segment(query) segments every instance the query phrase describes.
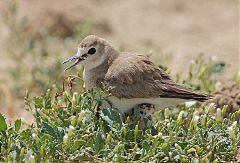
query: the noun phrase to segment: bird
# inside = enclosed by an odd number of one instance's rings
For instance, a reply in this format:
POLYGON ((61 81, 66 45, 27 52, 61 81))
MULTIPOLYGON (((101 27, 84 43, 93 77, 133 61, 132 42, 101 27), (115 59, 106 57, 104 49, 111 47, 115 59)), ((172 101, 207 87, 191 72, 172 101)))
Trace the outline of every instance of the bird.
POLYGON ((65 71, 79 64, 82 64, 84 68, 83 73, 83 78, 86 89, 91 89, 95 87, 100 88, 104 86, 108 86, 111 87, 111 95, 107 98, 112 104, 113 107, 117 108, 122 115, 131 112, 131 109, 140 104, 149 104, 153 105, 156 111, 169 107, 174 106, 180 103, 193 100, 204 101, 210 97, 207 94, 196 92, 184 86, 173 81, 169 75, 165 71, 154 64, 147 56, 132 52, 120 52, 111 45, 111 43, 104 39, 95 35, 88 35, 82 40, 78 46, 76 54, 63 62, 64 65, 69 62, 73 62, 73 64, 66 68, 65 71))
POLYGON ((138 105, 137 105, 129 112, 124 114, 124 116, 130 119, 131 123, 131 124, 136 125, 141 129, 147 128, 151 128, 153 123, 153 119, 154 119, 153 115, 155 111, 155 106, 152 104, 146 103, 142 103, 138 105))

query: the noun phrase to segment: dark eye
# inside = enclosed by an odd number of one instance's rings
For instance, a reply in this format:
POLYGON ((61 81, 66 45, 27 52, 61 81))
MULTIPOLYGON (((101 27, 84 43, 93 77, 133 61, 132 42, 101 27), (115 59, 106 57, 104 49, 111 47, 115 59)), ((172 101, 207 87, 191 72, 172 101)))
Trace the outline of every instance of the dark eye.
POLYGON ((143 111, 140 111, 141 114, 143 114, 143 111))
POLYGON ((91 48, 88 50, 88 54, 95 54, 96 50, 95 48, 91 48))

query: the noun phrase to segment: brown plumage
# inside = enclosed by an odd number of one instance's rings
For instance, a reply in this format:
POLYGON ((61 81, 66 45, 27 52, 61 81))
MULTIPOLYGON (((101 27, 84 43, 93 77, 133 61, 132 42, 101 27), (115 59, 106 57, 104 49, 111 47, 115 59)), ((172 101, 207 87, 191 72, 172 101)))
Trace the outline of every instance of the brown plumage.
POLYGON ((112 66, 108 70, 105 76, 103 81, 106 85, 114 87, 112 94, 119 98, 141 98, 154 97, 173 98, 192 99, 202 101, 207 100, 208 96, 204 94, 194 92, 176 83, 161 69, 153 64, 146 56, 128 53, 121 53, 118 58, 114 59, 112 66))
MULTIPOLYGON (((214 103, 216 106, 216 108, 221 108, 225 105, 228 105, 228 109, 227 112, 229 113, 233 113, 240 110, 240 84, 239 84, 235 82, 229 82, 225 84, 215 92, 213 93, 213 97, 210 99, 206 101, 202 104, 203 107, 207 107, 210 103, 214 103)), ((238 119, 240 119, 240 116, 238 116, 238 119)), ((228 115, 229 114, 225 115, 228 116, 228 115)))
POLYGON ((116 50, 110 43, 103 39, 94 35, 90 35, 83 39, 79 45, 77 54, 64 62, 75 61, 71 68, 79 63, 82 63, 84 67, 84 71, 83 76, 86 88, 90 89, 94 87, 100 87, 104 84, 113 87, 112 92, 112 96, 108 98, 113 104, 117 108, 122 112, 128 111, 136 105, 142 103, 149 103, 161 108, 172 106, 180 102, 195 100, 203 101, 208 99, 208 95, 195 92, 183 86, 176 83, 161 69, 155 65, 145 56, 133 53, 123 52, 121 53, 116 50))

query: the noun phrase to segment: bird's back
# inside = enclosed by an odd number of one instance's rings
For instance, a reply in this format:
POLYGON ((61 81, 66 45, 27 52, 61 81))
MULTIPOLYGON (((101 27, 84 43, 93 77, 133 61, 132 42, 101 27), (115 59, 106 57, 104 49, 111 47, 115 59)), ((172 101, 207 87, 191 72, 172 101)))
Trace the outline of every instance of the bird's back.
POLYGON ((114 87, 112 93, 115 96, 119 98, 150 98, 154 97, 171 98, 191 99, 195 99, 201 101, 207 100, 208 96, 203 94, 194 92, 189 89, 174 82, 165 71, 161 69, 155 65, 145 56, 137 54, 131 53, 121 53, 110 66, 106 74, 104 79, 104 83, 110 86, 114 87))

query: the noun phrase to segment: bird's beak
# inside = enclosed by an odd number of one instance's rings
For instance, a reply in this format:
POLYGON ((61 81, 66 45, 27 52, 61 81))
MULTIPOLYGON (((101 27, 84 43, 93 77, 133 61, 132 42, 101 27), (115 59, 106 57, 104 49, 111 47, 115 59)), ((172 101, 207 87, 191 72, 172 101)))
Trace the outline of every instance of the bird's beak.
POLYGON ((152 121, 153 119, 152 115, 153 116, 152 114, 147 114, 147 116, 146 116, 148 120, 152 121))
POLYGON ((62 64, 66 64, 66 63, 75 61, 73 64, 66 68, 65 68, 64 72, 65 71, 77 65, 82 61, 85 59, 82 57, 81 58, 81 54, 80 56, 78 52, 77 54, 69 58, 62 63, 62 64))

